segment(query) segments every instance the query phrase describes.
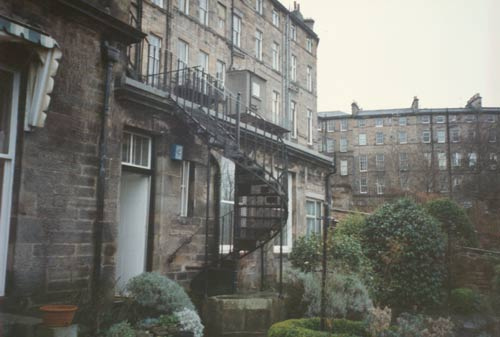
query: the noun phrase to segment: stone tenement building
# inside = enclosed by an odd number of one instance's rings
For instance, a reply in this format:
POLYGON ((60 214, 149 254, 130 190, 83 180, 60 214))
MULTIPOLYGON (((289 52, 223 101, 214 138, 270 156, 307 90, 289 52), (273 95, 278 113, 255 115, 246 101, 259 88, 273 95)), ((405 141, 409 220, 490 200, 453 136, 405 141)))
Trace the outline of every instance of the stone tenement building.
POLYGON ((410 108, 375 110, 361 110, 357 104, 353 102, 351 114, 339 111, 319 112, 319 122, 321 126, 320 140, 323 152, 336 157, 337 173, 334 183, 334 208, 370 210, 387 200, 403 195, 434 194, 451 197, 468 208, 472 207, 483 217, 489 218, 489 224, 498 227, 498 216, 487 216, 497 214, 500 209, 500 168, 498 164, 500 133, 499 126, 500 108, 483 107, 480 95, 474 95, 463 108, 435 109, 437 108, 423 109, 419 107, 419 100, 415 98, 410 108))
POLYGON ((313 21, 303 19, 297 6, 292 12, 276 1, 200 1, 4 0, 0 2, 0 87, 2 189, 0 227, 0 296, 15 305, 66 299, 69 292, 90 290, 95 297, 99 286, 113 283, 118 292, 128 279, 144 271, 158 271, 188 286, 214 293, 266 288, 276 284, 293 238, 320 229, 325 188, 324 177, 332 168, 331 158, 315 151, 317 135, 316 102, 316 52, 319 39, 313 30, 313 21))

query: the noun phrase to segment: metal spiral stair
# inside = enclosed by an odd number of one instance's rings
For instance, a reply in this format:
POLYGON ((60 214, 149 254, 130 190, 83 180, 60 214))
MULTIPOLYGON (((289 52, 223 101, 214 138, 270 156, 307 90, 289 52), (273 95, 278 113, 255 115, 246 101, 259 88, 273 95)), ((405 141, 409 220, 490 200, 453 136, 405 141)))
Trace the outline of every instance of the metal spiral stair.
POLYGON ((286 224, 288 215, 287 160, 285 145, 282 137, 285 130, 269 122, 242 104, 239 95, 234 95, 219 85, 218 81, 197 68, 178 67, 177 70, 151 76, 146 81, 167 92, 171 101, 175 104, 177 117, 185 122, 189 130, 209 144, 210 148, 219 152, 235 163, 234 211, 221 217, 219 225, 231 218, 232 226, 231 230, 232 242, 228 251, 219 252, 218 258, 209 265, 204 267, 202 272, 192 282, 193 288, 208 287, 209 295, 233 293, 236 288, 236 277, 237 261, 260 248, 278 236, 286 224))

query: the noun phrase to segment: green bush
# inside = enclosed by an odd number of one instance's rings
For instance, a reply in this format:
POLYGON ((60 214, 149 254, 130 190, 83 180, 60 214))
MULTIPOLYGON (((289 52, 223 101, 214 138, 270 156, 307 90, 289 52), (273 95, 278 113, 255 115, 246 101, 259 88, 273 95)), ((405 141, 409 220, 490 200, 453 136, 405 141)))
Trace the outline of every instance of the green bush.
POLYGON ((446 198, 431 200, 424 205, 429 214, 438 220, 441 225, 443 232, 448 236, 449 234, 453 243, 458 246, 466 245, 474 247, 478 245, 478 239, 472 223, 466 213, 465 210, 454 201, 446 198))
POLYGON ((289 257, 292 267, 293 267, 301 271, 307 272, 314 271, 318 270, 322 260, 322 244, 321 237, 314 235, 300 237, 294 242, 293 247, 289 257))
POLYGON ((477 312, 479 308, 481 300, 480 295, 475 291, 469 288, 458 288, 451 291, 451 295, 449 300, 450 307, 453 312, 459 314, 471 314, 477 312))
POLYGON ((430 307, 440 303, 444 274, 443 265, 445 246, 445 238, 436 220, 427 213, 424 209, 408 199, 401 199, 393 203, 383 205, 368 217, 362 232, 362 243, 365 254, 370 259, 374 274, 374 289, 377 301, 382 304, 399 310, 430 307))
POLYGON ((171 313, 185 309, 195 309, 190 299, 184 290, 180 285, 164 276, 157 273, 144 273, 131 279, 127 285, 127 290, 131 298, 143 307, 153 309, 160 313, 171 313))
POLYGON ((335 228, 335 235, 352 237, 358 240, 362 239, 361 238, 363 229, 365 225, 366 220, 364 216, 359 214, 351 214, 346 217, 338 222, 335 228))
POLYGON ((268 332, 268 337, 363 337, 368 336, 365 326, 363 322, 343 320, 327 320, 326 325, 328 331, 319 331, 320 327, 320 318, 311 318, 309 319, 293 319, 276 323, 272 326, 268 332))
POLYGON ((112 325, 109 329, 106 334, 106 337, 136 337, 136 335, 135 331, 129 323, 125 321, 112 325))

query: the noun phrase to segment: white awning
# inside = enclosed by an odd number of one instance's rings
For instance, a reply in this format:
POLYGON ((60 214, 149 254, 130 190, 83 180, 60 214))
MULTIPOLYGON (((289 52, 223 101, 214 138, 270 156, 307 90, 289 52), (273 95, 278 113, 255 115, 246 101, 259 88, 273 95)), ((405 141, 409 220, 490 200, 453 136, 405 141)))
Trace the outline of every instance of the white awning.
POLYGON ((50 102, 50 95, 52 92, 54 84, 54 77, 59 66, 59 61, 62 56, 60 49, 56 41, 51 37, 34 28, 8 18, 0 16, 0 42, 6 42, 23 43, 31 45, 38 56, 36 60, 32 61, 29 67, 26 99, 25 130, 28 131, 35 127, 43 127, 45 122, 46 115, 50 102))

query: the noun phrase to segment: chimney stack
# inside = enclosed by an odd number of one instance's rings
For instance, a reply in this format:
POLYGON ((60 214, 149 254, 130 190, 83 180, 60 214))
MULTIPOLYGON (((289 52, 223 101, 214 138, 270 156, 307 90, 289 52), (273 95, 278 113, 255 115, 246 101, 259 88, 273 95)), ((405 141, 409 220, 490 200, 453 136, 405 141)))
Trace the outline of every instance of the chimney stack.
POLYGON ((358 114, 361 109, 360 110, 359 106, 356 101, 353 101, 352 105, 351 103, 351 107, 352 115, 354 116, 358 115, 358 114))
POLYGON ((412 111, 414 112, 418 111, 419 107, 419 100, 417 96, 414 96, 411 106, 412 111))
MULTIPOLYGON (((304 23, 312 30, 314 30, 314 26, 315 22, 312 18, 306 18, 308 19, 304 19, 304 23)), ((299 5, 299 9, 300 11, 300 7, 299 5)))
POLYGON ((469 99, 467 103, 466 108, 468 108, 476 110, 480 110, 482 107, 482 98, 479 93, 477 93, 469 99))

